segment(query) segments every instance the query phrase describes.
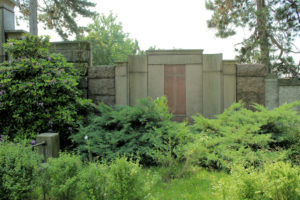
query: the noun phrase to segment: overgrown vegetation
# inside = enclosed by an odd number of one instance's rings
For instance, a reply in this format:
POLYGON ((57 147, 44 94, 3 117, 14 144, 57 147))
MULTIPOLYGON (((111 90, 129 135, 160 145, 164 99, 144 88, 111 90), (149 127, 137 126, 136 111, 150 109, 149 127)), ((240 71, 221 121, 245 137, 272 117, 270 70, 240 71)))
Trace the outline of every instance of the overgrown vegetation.
POLYGON ((58 55, 49 54, 48 49, 50 44, 48 37, 38 37, 27 35, 24 40, 10 40, 3 46, 10 57, 10 61, 0 64, 0 133, 6 135, 11 139, 35 138, 37 134, 45 132, 60 132, 62 146, 68 145, 68 137, 78 125, 78 120, 82 119, 92 108, 90 100, 80 98, 81 92, 77 87, 79 76, 78 70, 68 63, 65 59, 58 55))

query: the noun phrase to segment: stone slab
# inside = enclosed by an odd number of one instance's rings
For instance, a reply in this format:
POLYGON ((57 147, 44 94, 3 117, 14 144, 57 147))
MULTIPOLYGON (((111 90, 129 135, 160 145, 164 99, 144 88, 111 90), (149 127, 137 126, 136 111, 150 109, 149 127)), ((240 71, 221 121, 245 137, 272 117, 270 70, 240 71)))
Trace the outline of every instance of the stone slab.
POLYGON ((128 56, 128 60, 129 72, 147 72, 147 56, 145 55, 136 55, 134 56, 128 56))
POLYGON ((111 106, 114 105, 115 105, 115 96, 103 96, 97 95, 93 95, 88 98, 92 99, 93 103, 98 104, 102 102, 106 104, 111 106))
POLYGON ((97 66, 89 67, 88 70, 88 75, 90 79, 103 78, 115 78, 115 66, 107 65, 100 65, 102 66, 97 66))
POLYGON ((128 94, 128 84, 127 67, 127 63, 122 63, 124 64, 117 64, 116 68, 115 69, 116 76, 115 79, 116 97, 116 104, 127 105, 129 105, 128 94))
POLYGON ((264 77, 237 77, 237 101, 238 101, 242 100, 245 104, 247 108, 252 108, 251 106, 255 103, 263 105, 265 105, 265 84, 264 77))
POLYGON ((214 115, 220 114, 222 113, 224 109, 223 108, 224 104, 223 103, 224 96, 223 91, 223 76, 221 72, 203 72, 203 116, 205 117, 212 118, 216 116, 214 115))
POLYGON ((148 56, 149 55, 201 55, 203 54, 203 50, 201 49, 173 49, 171 50, 150 50, 146 52, 148 56))
POLYGON ((222 71, 223 66, 222 59, 222 54, 204 54, 203 57, 203 71, 208 72, 217 72, 222 71))
POLYGON ((148 70, 149 70, 148 75, 148 96, 152 97, 154 99, 158 97, 160 97, 164 95, 164 65, 149 65, 148 70))
POLYGON ((89 79, 88 84, 89 84, 88 88, 89 92, 89 95, 115 95, 115 80, 113 79, 89 79))
POLYGON ((203 80, 202 73, 202 66, 203 65, 200 64, 196 65, 186 65, 186 115, 189 117, 198 113, 202 113, 203 111, 203 87, 202 78, 203 80))
POLYGON ((198 55, 148 55, 148 64, 151 65, 170 64, 182 64, 180 65, 189 64, 201 64, 202 62, 202 55, 200 54, 198 55))
MULTIPOLYGON (((279 104, 281 105, 285 103, 290 103, 294 101, 299 101, 300 99, 300 86, 280 86, 279 89, 279 104)), ((300 107, 299 105, 296 109, 300 115, 300 107)))
POLYGON ((267 76, 268 72, 267 68, 264 65, 260 64, 237 64, 237 76, 252 77, 263 77, 267 76))
POLYGON ((278 79, 276 78, 266 78, 265 81, 265 107, 270 110, 275 108, 279 106, 279 92, 278 79))
POLYGON ((300 86, 300 79, 279 79, 278 82, 279 86, 300 86))
POLYGON ((230 75, 236 75, 236 65, 237 61, 233 60, 223 60, 223 74, 230 75))
POLYGON ((55 157, 54 158, 59 156, 60 145, 59 134, 57 133, 43 133, 39 135, 37 135, 36 142, 37 144, 43 142, 45 142, 45 145, 42 145, 38 146, 38 153, 43 156, 44 160, 45 161, 51 157, 55 157))
POLYGON ((129 105, 131 106, 135 105, 138 99, 147 97, 148 92, 147 91, 148 86, 147 85, 147 73, 135 73, 131 72, 130 74, 129 72, 129 105))
POLYGON ((229 107, 234 103, 236 102, 236 76, 234 75, 224 75, 224 109, 225 109, 229 107))

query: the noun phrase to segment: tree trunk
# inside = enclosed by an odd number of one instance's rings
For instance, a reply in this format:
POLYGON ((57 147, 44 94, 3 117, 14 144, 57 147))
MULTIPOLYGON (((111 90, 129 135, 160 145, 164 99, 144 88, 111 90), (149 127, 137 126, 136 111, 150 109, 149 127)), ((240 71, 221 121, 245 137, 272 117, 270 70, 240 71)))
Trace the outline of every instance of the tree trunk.
POLYGON ((265 0, 256 0, 257 6, 257 28, 259 40, 260 49, 261 59, 262 64, 264 64, 268 69, 269 74, 271 72, 270 63, 270 57, 269 53, 270 49, 269 39, 267 25, 267 12, 265 12, 265 0))
POLYGON ((30 0, 30 13, 29 20, 30 34, 34 35, 38 35, 38 31, 37 14, 37 10, 38 4, 37 0, 30 0))

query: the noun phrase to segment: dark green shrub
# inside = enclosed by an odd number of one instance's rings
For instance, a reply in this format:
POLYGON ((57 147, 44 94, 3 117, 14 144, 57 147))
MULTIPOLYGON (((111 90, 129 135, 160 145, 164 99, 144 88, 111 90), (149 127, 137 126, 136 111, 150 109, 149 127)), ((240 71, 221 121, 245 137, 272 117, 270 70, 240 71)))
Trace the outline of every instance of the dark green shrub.
POLYGON ((25 146, 21 144, 14 144, 0 141, 0 200, 18 200, 31 199, 33 196, 33 192, 37 184, 36 180, 41 160, 37 153, 32 151, 31 148, 25 146))
POLYGON ((113 162, 110 165, 108 176, 107 194, 108 196, 107 200, 138 200, 147 199, 150 195, 149 193, 151 186, 149 181, 149 177, 142 173, 142 168, 137 162, 129 161, 124 157, 121 158, 117 159, 113 162))
POLYGON ((34 138, 37 134, 45 132, 60 132, 62 147, 67 145, 66 140, 78 125, 78 120, 83 119, 83 116, 88 113, 91 108, 90 100, 85 100, 80 98, 81 92, 77 87, 79 78, 78 70, 77 70, 63 58, 57 55, 48 54, 49 38, 39 37, 27 35, 24 40, 11 40, 4 45, 5 49, 11 57, 11 61, 0 64, 0 133, 7 135, 12 139, 17 138, 34 138))
POLYGON ((61 200, 71 200, 75 198, 80 192, 79 187, 79 174, 82 169, 82 163, 79 157, 74 155, 65 153, 61 153, 59 158, 50 158, 44 166, 40 178, 40 186, 42 187, 43 195, 51 199, 56 200, 54 199, 61 200))
POLYGON ((158 150, 162 152, 166 150, 170 149, 169 144, 170 138, 174 139, 172 146, 176 146, 176 131, 170 132, 173 122, 170 121, 171 116, 166 105, 166 98, 162 97, 153 101, 150 99, 142 99, 138 101, 137 105, 133 107, 125 106, 118 106, 114 108, 102 104, 98 107, 101 113, 101 116, 93 116, 89 125, 80 128, 80 132, 71 136, 74 143, 78 145, 78 149, 82 155, 88 157, 89 153, 93 157, 98 156, 104 160, 109 161, 123 155, 137 159, 139 158, 142 164, 151 164, 155 163, 156 158, 153 153, 158 150))
POLYGON ((289 164, 281 162, 276 163, 264 165, 264 169, 259 171, 252 168, 248 169, 244 169, 244 167, 234 167, 231 177, 222 180, 218 182, 215 186, 216 191, 217 199, 232 200, 296 200, 300 199, 300 175, 299 177, 300 170, 298 166, 293 167, 289 164))
MULTIPOLYGON (((292 146, 296 144, 299 140, 300 132, 299 126, 300 122, 300 116, 293 112, 292 107, 300 104, 300 102, 283 105, 271 111, 267 110, 261 106, 255 105, 256 111, 247 110, 241 103, 234 104, 222 114, 218 115, 216 119, 207 119, 199 115, 194 117, 194 123, 191 127, 191 131, 195 133, 195 138, 193 143, 187 145, 187 157, 193 157, 195 162, 201 166, 230 171, 232 164, 237 163, 241 163, 246 167, 255 166, 261 166, 264 162, 289 159, 288 154, 292 146)), ((297 157, 297 151, 290 152, 291 157, 297 157)))

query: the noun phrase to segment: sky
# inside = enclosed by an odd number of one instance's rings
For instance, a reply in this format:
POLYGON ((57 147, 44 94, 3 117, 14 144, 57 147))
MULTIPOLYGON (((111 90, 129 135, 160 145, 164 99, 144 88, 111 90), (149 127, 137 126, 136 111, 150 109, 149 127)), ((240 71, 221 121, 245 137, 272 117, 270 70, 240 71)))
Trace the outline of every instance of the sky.
MULTIPOLYGON (((234 59, 236 54, 235 50, 235 45, 242 41, 249 33, 245 30, 239 30, 238 35, 224 39, 217 38, 215 35, 216 31, 213 29, 208 29, 206 22, 213 13, 205 8, 205 0, 90 0, 93 2, 98 3, 94 11, 107 15, 111 11, 118 16, 117 20, 122 23, 124 32, 129 33, 129 37, 138 41, 141 49, 146 50, 151 46, 155 46, 160 49, 203 49, 205 54, 223 53, 223 59, 234 59)), ((46 31, 39 27, 39 34, 43 35, 46 34, 51 35, 51 41, 59 41, 61 40, 57 34, 48 30, 46 31)), ((80 19, 78 23, 81 25, 87 25, 88 20, 84 19, 80 19)), ((18 28, 29 29, 26 27, 22 26, 18 28)))

